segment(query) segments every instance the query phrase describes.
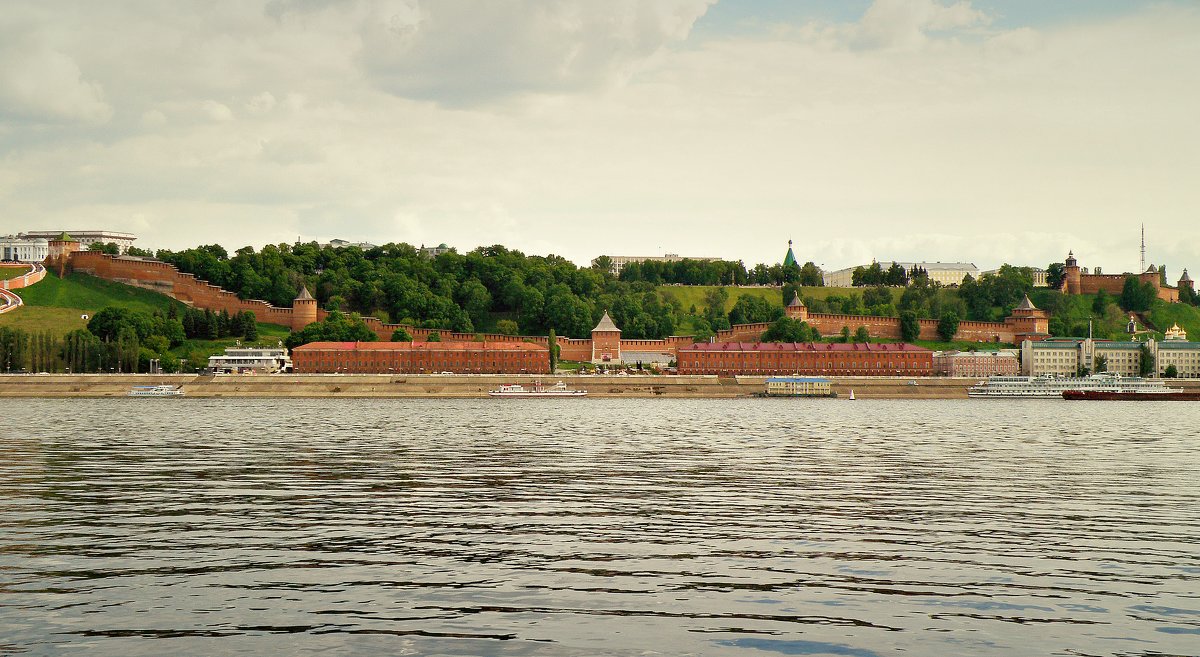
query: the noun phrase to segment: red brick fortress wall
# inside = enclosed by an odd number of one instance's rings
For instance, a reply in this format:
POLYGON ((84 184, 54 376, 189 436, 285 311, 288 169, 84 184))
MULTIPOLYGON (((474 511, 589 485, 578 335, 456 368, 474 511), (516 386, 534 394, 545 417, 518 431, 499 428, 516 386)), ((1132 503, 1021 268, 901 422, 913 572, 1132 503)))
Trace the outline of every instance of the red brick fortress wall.
MULTIPOLYGON (((180 272, 172 265, 161 261, 116 257, 97 252, 80 251, 71 254, 69 263, 72 270, 89 274, 100 278, 160 292, 194 307, 219 312, 223 310, 232 314, 243 311, 253 312, 258 322, 292 326, 292 309, 276 307, 264 301, 239 299, 236 294, 197 279, 193 275, 180 272)), ((318 319, 324 316, 323 311, 318 311, 318 319)))

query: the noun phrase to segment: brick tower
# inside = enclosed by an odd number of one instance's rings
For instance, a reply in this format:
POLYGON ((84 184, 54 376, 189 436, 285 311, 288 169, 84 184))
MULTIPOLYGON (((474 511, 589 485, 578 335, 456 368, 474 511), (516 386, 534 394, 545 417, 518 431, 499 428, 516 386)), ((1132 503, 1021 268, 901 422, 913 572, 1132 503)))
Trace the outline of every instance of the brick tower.
POLYGON ((597 326, 591 331, 592 341, 592 363, 621 362, 621 330, 613 323, 606 310, 597 326))
POLYGON ((317 301, 311 296, 306 287, 302 287, 302 290, 294 300, 292 306, 292 320, 291 331, 298 331, 311 324, 317 322, 317 301))
POLYGON ((47 268, 57 272, 60 278, 65 275, 72 254, 80 251, 80 242, 64 232, 59 236, 48 241, 48 256, 45 262, 47 268))
POLYGON ((1063 292, 1067 294, 1080 294, 1081 286, 1081 273, 1076 259, 1073 255, 1073 252, 1069 252, 1064 264, 1063 292))
POLYGON ((792 319, 803 321, 807 321, 808 313, 807 308, 796 292, 793 299, 785 309, 786 316, 792 319))
POLYGON ((1021 303, 1014 308, 1010 316, 1005 319, 1005 323, 1013 329, 1015 336, 1014 342, 1018 344, 1027 339, 1037 341, 1045 338, 1049 335, 1048 323, 1049 317, 1047 312, 1036 307, 1026 294, 1021 303))

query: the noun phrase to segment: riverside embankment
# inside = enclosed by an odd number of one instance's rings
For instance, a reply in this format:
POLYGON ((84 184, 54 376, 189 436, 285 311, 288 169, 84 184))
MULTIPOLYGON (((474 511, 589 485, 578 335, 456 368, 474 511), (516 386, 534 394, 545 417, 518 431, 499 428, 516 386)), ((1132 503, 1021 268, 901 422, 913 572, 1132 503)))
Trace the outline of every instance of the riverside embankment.
MULTIPOLYGON (((278 397, 417 398, 421 397, 464 398, 486 397, 488 390, 507 383, 531 383, 535 377, 491 375, 232 375, 210 376, 184 375, 106 375, 29 374, 23 375, 0 375, 0 397, 126 397, 133 385, 179 385, 188 397, 278 397)), ((764 391, 765 377, 666 376, 564 376, 542 378, 547 381, 563 380, 570 388, 586 389, 591 397, 737 398, 753 396, 764 391)), ((845 398, 852 389, 859 399, 961 399, 977 380, 964 378, 917 378, 839 377, 832 379, 834 392, 845 398)), ((1200 381, 1171 381, 1170 386, 1200 390, 1200 381)))

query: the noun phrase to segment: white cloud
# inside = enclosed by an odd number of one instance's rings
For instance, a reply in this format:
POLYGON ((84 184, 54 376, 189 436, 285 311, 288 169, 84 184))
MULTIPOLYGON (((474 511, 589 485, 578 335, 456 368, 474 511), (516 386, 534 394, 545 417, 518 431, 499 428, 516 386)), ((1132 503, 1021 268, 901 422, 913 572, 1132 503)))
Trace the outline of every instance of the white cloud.
POLYGON ((439 0, 435 2, 379 2, 363 22, 361 60, 372 79, 384 90, 401 96, 433 100, 450 105, 470 104, 525 92, 570 92, 608 86, 626 79, 638 65, 668 45, 685 39, 692 25, 714 0, 662 0, 647 3, 636 0, 611 0, 603 3, 575 0, 548 3, 535 0, 510 0, 482 3, 465 0, 439 0))
POLYGON ((37 34, 19 35, 16 31, 0 29, 0 116, 37 122, 77 122, 100 124, 108 121, 112 115, 112 107, 106 102, 102 86, 96 82, 85 79, 74 58, 52 47, 37 34))
MULTIPOLYGON (((1194 181, 1200 170, 1200 91, 1199 10, 1170 6, 1104 21, 1079 21, 1052 28, 999 30, 967 3, 881 3, 856 24, 795 26, 761 35, 685 40, 706 2, 640 3, 485 4, 472 16, 459 3, 303 2, 217 4, 202 10, 184 5, 86 3, 32 20, 44 48, 76 62, 75 80, 108 107, 109 121, 22 131, 6 113, 0 124, 0 216, 22 218, 11 230, 77 227, 82 216, 99 228, 137 230, 146 246, 177 248, 218 241, 231 248, 305 238, 448 243, 461 249, 498 242, 532 253, 555 252, 582 263, 602 252, 673 252, 775 262, 794 238, 798 257, 835 268, 871 259, 969 260, 985 268, 1006 260, 1042 266, 1073 248, 1083 263, 1115 271, 1136 266, 1136 224, 1146 221, 1153 261, 1200 271, 1200 247, 1188 238, 1200 200, 1194 181), (880 16, 901 12, 890 28, 880 16)), ((64 115, 88 117, 84 93, 64 115)))
POLYGON ((857 43, 871 47, 896 48, 917 48, 928 42, 928 32, 962 29, 986 25, 990 20, 984 12, 974 9, 969 1, 956 2, 950 5, 944 5, 936 0, 876 0, 867 11, 860 22, 852 28, 853 36, 857 43))

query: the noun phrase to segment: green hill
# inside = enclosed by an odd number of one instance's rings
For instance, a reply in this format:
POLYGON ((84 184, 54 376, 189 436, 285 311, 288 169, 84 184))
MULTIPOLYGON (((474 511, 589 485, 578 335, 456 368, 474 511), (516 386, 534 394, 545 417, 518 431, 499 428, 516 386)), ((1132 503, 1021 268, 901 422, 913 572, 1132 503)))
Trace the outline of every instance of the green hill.
MULTIPOLYGON (((73 330, 87 327, 86 317, 106 307, 117 306, 148 313, 167 310, 172 304, 181 308, 185 305, 163 294, 79 273, 72 273, 63 278, 48 272, 47 276, 37 284, 15 291, 24 301, 23 307, 0 316, 0 325, 38 333, 46 331, 62 336, 73 330)), ((172 351, 183 357, 196 352, 206 355, 220 352, 235 343, 235 337, 218 340, 190 340, 172 351)), ((290 331, 285 327, 259 322, 258 326, 260 342, 271 344, 286 337, 290 331)))

